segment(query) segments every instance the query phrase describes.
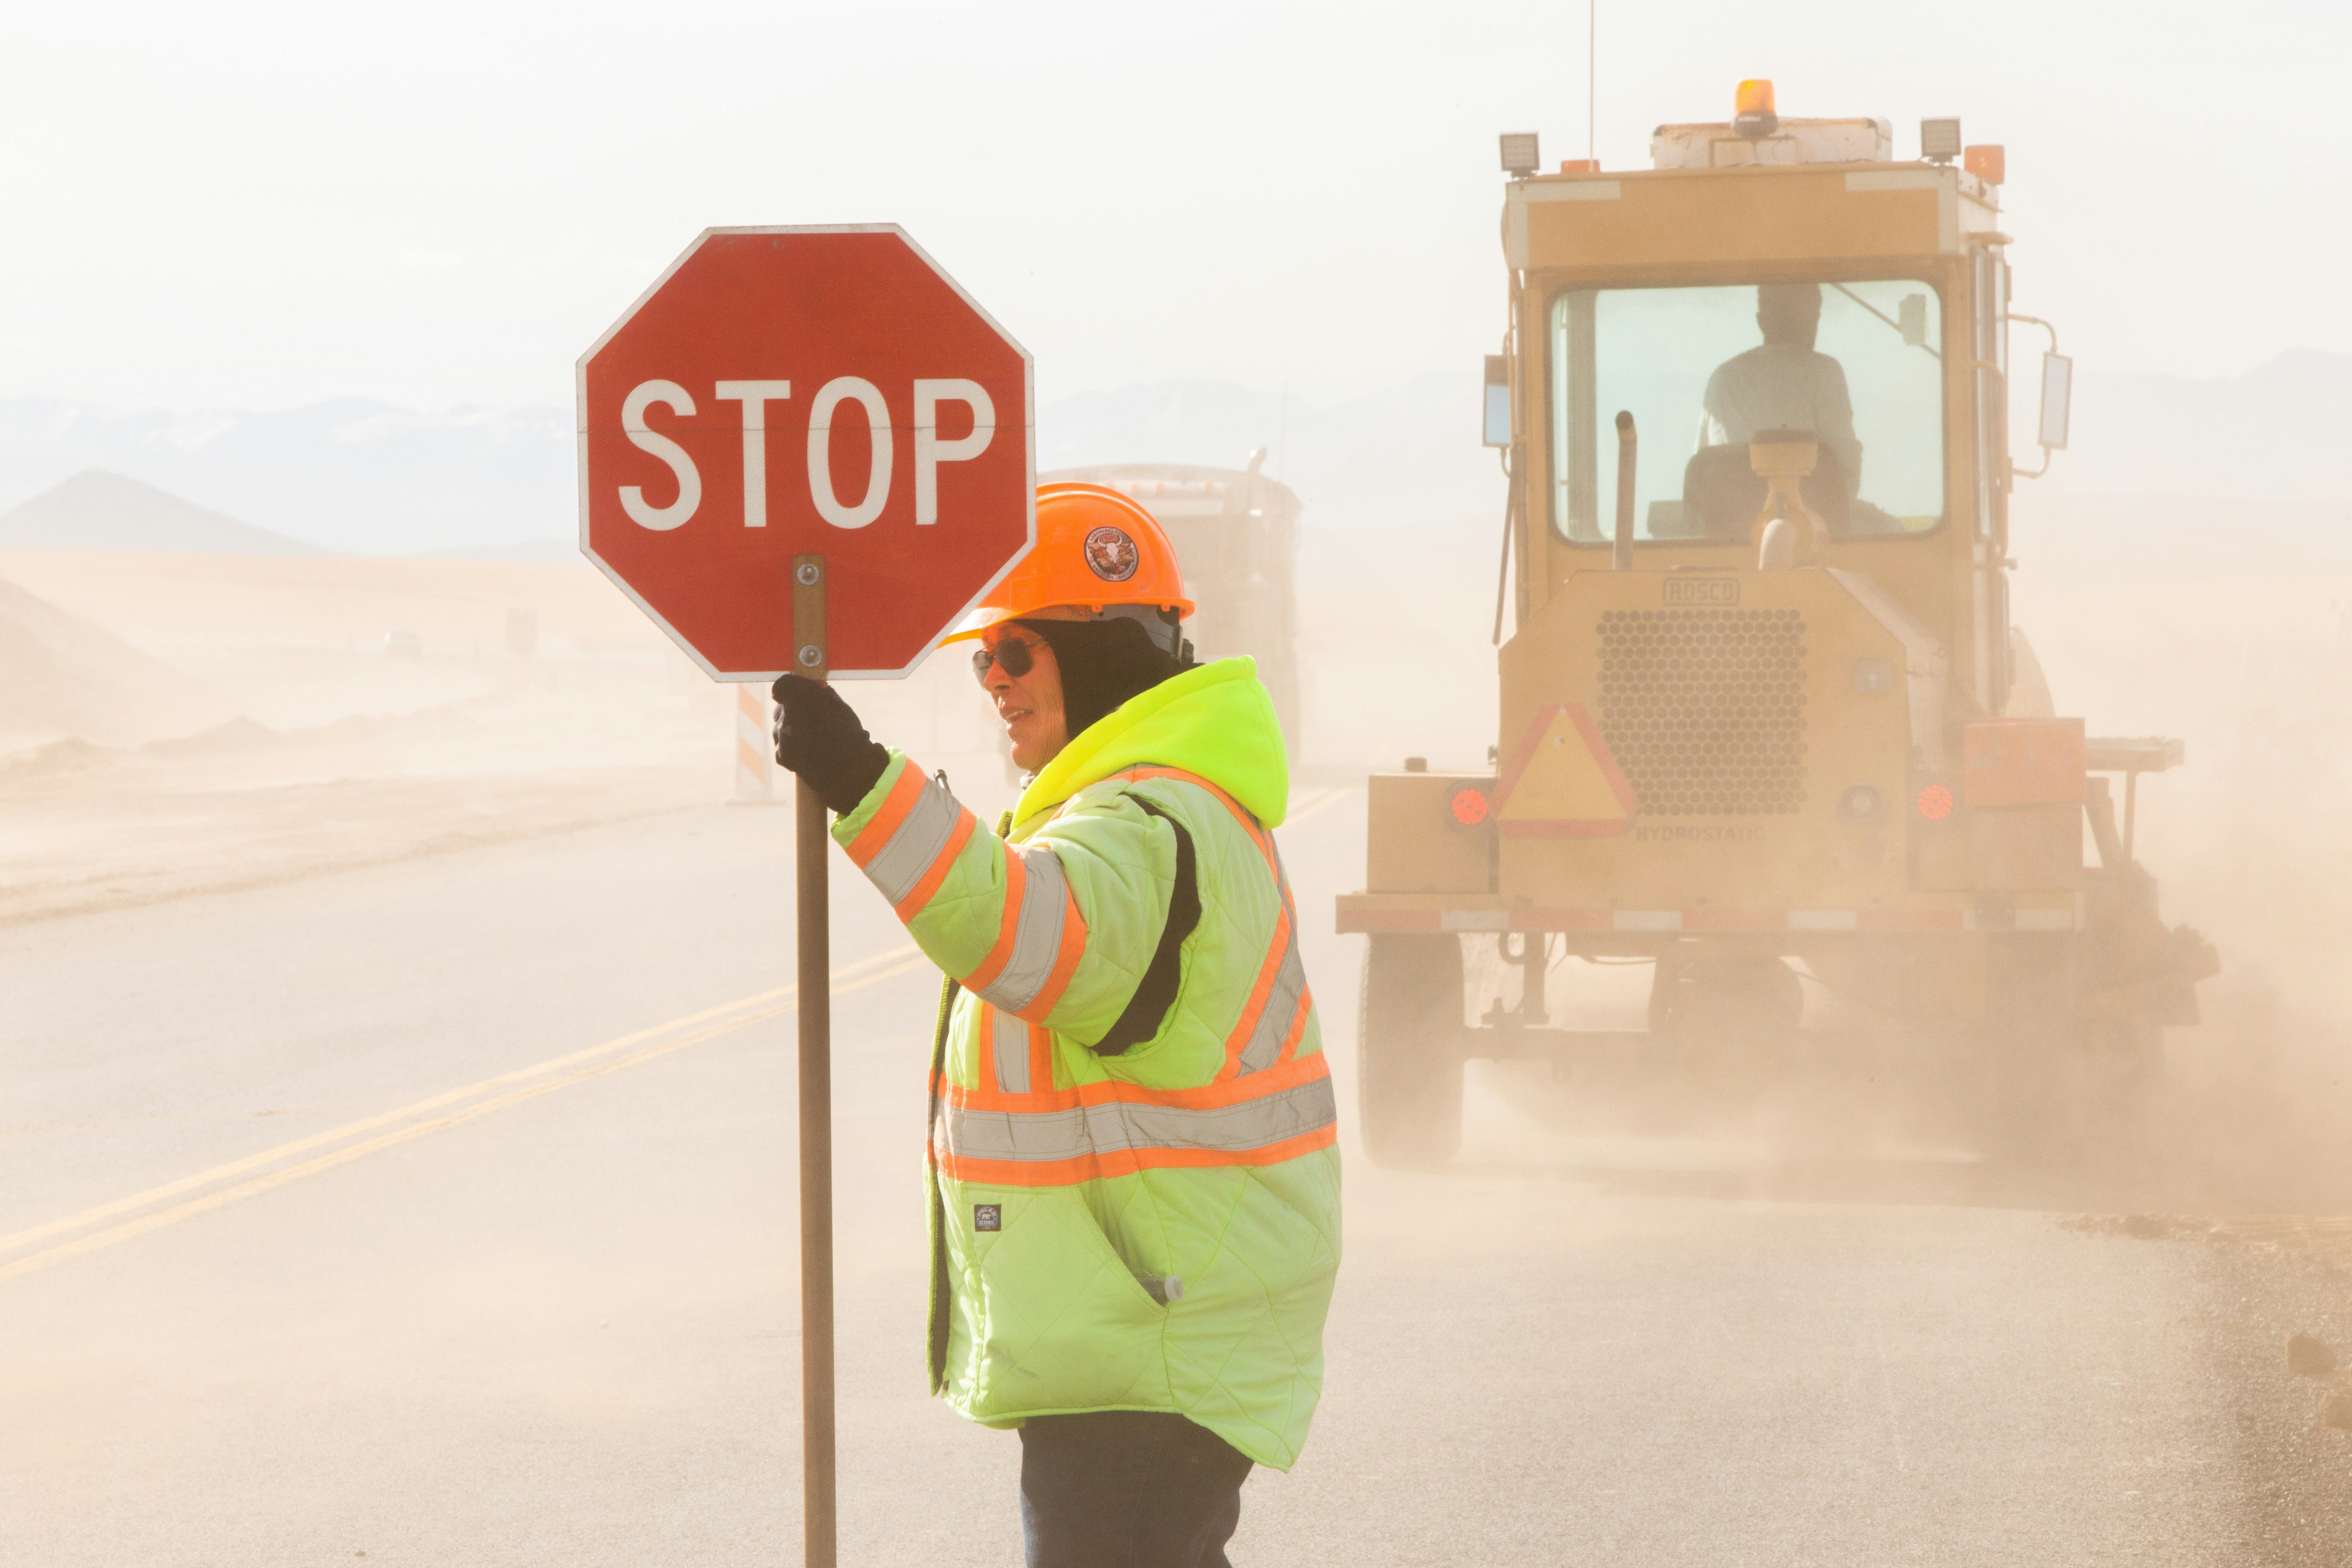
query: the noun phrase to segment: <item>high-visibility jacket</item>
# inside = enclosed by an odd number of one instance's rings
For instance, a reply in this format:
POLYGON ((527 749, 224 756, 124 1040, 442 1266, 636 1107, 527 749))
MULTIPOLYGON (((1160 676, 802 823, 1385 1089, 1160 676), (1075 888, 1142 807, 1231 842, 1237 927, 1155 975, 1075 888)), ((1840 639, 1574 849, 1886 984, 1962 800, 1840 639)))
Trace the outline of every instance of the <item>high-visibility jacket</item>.
POLYGON ((1339 1255, 1339 1176, 1334 1099, 1299 952, 1297 916, 1270 830, 1285 815, 1288 782, 1279 726, 1249 659, 1198 666, 1151 689, 1083 731, 1030 784, 1001 837, 902 755, 833 831, 937 964, 959 983, 932 1089, 933 1388, 968 1417, 997 1426, 1041 1415, 1119 1409, 1180 1412, 1266 1466, 1294 1463, 1321 1390, 1323 1327, 1339 1255))

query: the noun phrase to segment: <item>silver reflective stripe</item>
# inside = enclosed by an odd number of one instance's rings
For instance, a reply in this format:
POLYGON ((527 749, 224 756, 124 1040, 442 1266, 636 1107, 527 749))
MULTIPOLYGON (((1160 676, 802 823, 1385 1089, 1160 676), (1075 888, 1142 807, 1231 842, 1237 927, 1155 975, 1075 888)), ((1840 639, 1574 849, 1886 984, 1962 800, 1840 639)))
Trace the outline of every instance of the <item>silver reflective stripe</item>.
POLYGON ((935 781, 927 781, 917 801, 887 841, 865 867, 866 873, 894 906, 910 895, 944 848, 964 814, 963 807, 935 781))
POLYGON ((945 1150, 958 1158, 1041 1163, 1072 1159, 1096 1153, 1150 1149, 1175 1149, 1244 1152, 1334 1125, 1337 1109, 1330 1078, 1325 1074, 1309 1082, 1227 1107, 1198 1109, 1118 1101, 1038 1112, 982 1110, 950 1103, 944 1119, 945 1150))
POLYGON ((1284 954, 1266 1001, 1237 1063, 1237 1075, 1246 1075, 1275 1066, 1305 996, 1307 984, 1294 933, 1286 933, 1284 954))
POLYGON ((1027 847, 1007 844, 1007 852, 1020 857, 1026 877, 1011 956, 995 979, 977 991, 981 998, 1007 1012, 1017 1012, 1034 1002, 1051 975, 1061 947, 1068 896, 1066 877, 1055 855, 1047 846, 1027 847))
POLYGON ((1030 1089, 1030 1047, 1029 1025, 1002 1009, 991 1008, 989 1014, 996 1086, 1001 1092, 1025 1093, 1030 1089))

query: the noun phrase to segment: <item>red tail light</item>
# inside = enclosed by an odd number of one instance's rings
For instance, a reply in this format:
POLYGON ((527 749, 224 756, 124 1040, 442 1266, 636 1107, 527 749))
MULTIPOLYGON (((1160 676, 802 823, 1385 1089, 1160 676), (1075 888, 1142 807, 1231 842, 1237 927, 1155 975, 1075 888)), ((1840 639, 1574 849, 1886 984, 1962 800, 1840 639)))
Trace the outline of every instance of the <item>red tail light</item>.
POLYGON ((1954 796, 1949 787, 1941 784, 1930 784, 1921 788, 1916 798, 1916 805, 1920 816, 1930 821, 1942 821, 1950 816, 1954 805, 1954 796))
POLYGON ((1458 787, 1448 798, 1448 809, 1455 824, 1464 826, 1478 826, 1486 820, 1490 807, 1489 798, 1484 790, 1475 785, 1458 787))

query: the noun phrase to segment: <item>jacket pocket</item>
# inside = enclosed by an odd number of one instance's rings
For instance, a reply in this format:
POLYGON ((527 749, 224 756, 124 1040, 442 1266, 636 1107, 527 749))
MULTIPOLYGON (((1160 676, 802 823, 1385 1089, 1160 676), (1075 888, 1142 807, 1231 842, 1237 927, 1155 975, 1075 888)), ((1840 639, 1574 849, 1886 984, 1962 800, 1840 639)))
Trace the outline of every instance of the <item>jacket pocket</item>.
POLYGON ((1117 1406, 1166 1408, 1171 1405, 1160 1337, 1167 1310, 1155 1301, 1108 1240, 1077 1188, 1016 1188, 955 1183, 948 1212, 957 1277, 959 1340, 950 1353, 950 1380, 965 1384, 957 1402, 966 1414, 982 1420, 1117 1406))

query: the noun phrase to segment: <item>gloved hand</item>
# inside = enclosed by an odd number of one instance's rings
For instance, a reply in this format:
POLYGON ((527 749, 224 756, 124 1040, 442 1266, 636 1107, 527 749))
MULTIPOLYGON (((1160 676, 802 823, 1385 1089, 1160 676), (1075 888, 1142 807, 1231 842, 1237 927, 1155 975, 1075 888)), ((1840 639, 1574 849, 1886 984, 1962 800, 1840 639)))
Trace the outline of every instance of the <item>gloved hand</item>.
POLYGON ((777 705, 773 731, 776 761, 808 783, 824 805, 839 815, 854 810, 886 770, 889 760, 887 750, 872 739, 835 687, 788 673, 777 679, 771 691, 777 705))

